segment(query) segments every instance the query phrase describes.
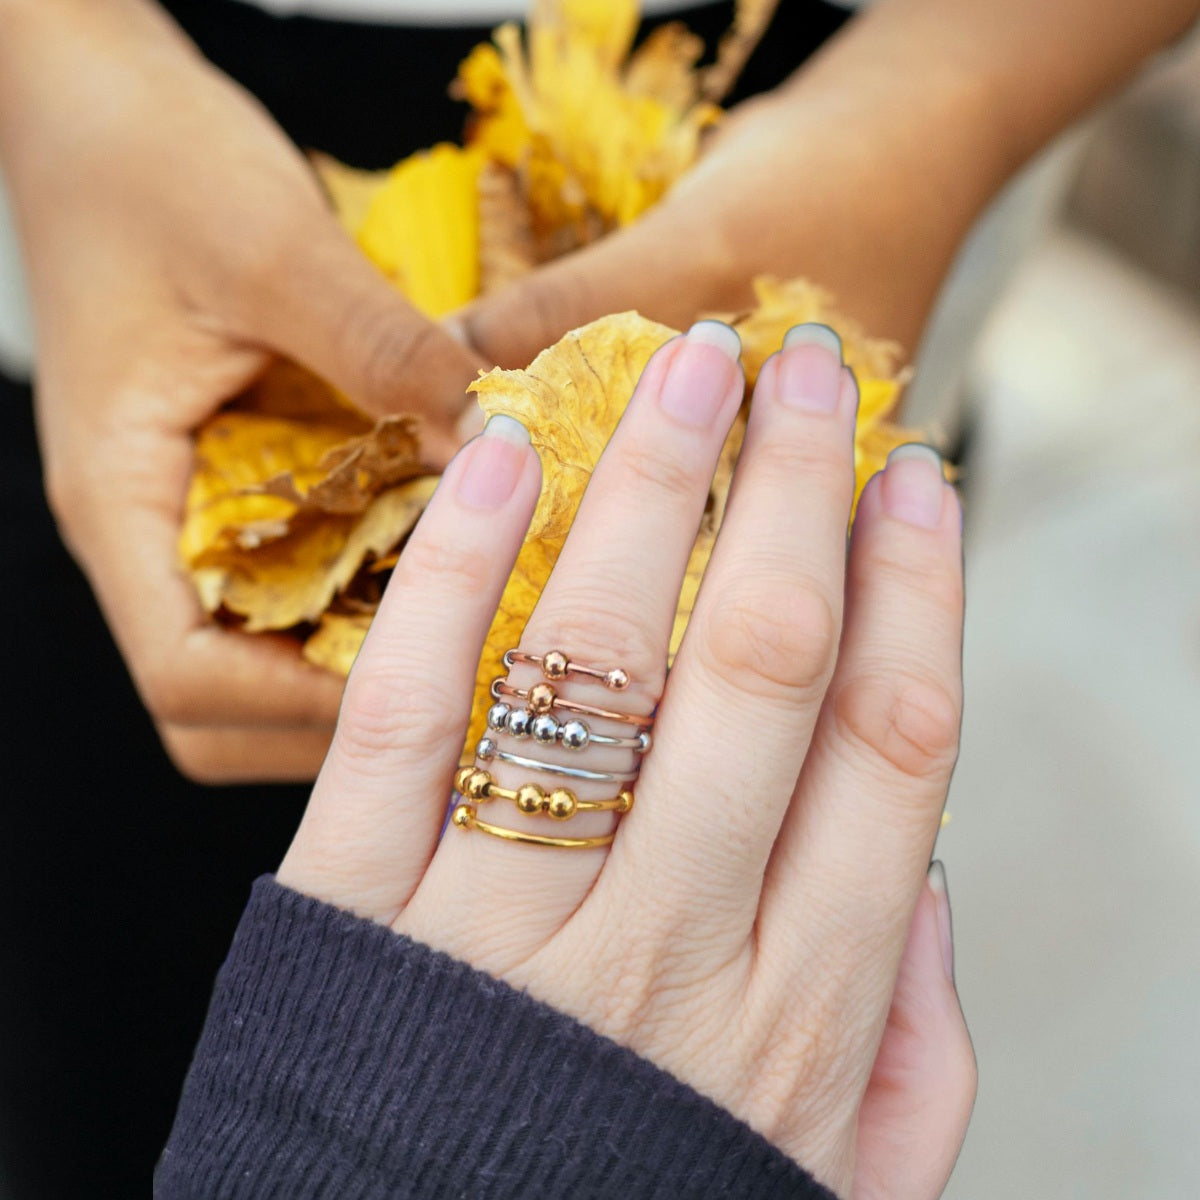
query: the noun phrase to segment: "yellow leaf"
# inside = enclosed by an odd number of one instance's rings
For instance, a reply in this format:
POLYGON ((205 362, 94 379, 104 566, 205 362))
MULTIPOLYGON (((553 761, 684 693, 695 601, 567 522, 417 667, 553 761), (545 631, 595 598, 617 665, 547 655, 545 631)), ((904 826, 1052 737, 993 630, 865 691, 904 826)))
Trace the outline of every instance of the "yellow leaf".
POLYGON ((442 144, 404 160, 390 171, 386 181, 372 198, 357 235, 360 247, 413 305, 431 317, 442 317, 478 295, 479 279, 478 255, 479 233, 477 179, 485 157, 477 150, 442 144))
POLYGON ((343 676, 348 675, 370 627, 372 616, 358 613, 350 614, 326 612, 321 617, 319 626, 304 643, 303 656, 308 662, 343 676))
POLYGON ((221 607, 245 619, 246 632, 288 628, 304 622, 316 622, 339 592, 346 587, 368 557, 383 557, 412 529, 437 484, 436 477, 426 476, 411 480, 378 496, 360 516, 307 513, 296 519, 286 535, 257 547, 252 555, 222 548, 207 551, 197 557, 193 574, 204 602, 211 609, 221 607))

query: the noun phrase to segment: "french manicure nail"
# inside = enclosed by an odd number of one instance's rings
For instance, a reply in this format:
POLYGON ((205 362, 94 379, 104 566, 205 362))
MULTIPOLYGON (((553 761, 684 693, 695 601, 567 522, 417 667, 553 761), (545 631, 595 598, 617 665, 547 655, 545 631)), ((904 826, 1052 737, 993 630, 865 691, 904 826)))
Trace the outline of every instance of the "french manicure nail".
POLYGON ((463 451, 468 457, 458 481, 457 496, 467 506, 478 509, 496 509, 510 498, 524 468, 530 444, 529 433, 521 423, 508 415, 496 414, 489 419, 482 433, 463 451))
POLYGON ((805 323, 791 328, 784 337, 779 370, 779 398, 786 407, 816 413, 831 413, 837 410, 842 389, 843 356, 841 338, 831 327, 818 323, 805 323))
POLYGON ((954 984, 954 959, 952 921, 944 864, 939 860, 933 860, 928 870, 928 883, 936 903, 939 934, 943 963, 947 978, 954 984))
POLYGON ((891 516, 915 526, 932 530, 940 526, 946 491, 941 457, 933 447, 918 443, 908 443, 893 449, 888 458, 881 485, 884 510, 891 516))
POLYGON ((740 338, 732 327, 716 320, 705 320, 695 323, 683 338, 684 343, 676 352, 661 386, 659 402, 665 412, 683 424, 698 428, 706 427, 715 420, 726 398, 730 382, 730 372, 739 359, 741 347, 740 338))

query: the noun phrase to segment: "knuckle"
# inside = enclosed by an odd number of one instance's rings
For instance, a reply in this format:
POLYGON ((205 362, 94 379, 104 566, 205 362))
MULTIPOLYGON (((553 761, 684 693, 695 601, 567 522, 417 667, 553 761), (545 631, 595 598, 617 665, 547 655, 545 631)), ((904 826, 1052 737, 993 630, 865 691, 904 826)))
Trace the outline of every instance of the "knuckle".
POLYGON ((840 622, 831 602, 816 586, 795 581, 755 582, 740 585, 716 598, 701 643, 713 674, 752 694, 772 697, 791 696, 806 698, 824 685, 833 666, 840 622))
POLYGON ((676 505, 690 500, 707 490, 707 480, 703 479, 694 466, 683 459, 664 452, 662 448, 641 439, 629 439, 629 444, 621 446, 616 462, 617 474, 638 492, 652 494, 651 502, 664 501, 676 505))
POLYGON ((552 613, 536 614, 523 640, 531 646, 557 647, 580 661, 618 665, 625 669, 639 688, 648 688, 655 695, 661 688, 665 675, 665 649, 644 619, 649 605, 637 604, 634 594, 628 594, 620 605, 608 606, 597 602, 607 589, 596 585, 596 581, 581 576, 569 590, 555 593, 552 613))
POLYGON ((836 727, 842 740, 856 747, 863 747, 895 771, 908 778, 923 780, 948 778, 957 756, 961 706, 956 696, 942 684, 912 677, 872 675, 850 680, 838 690, 833 706, 836 727))
POLYGON ((155 661, 145 665, 138 678, 139 688, 144 704, 156 721, 167 726, 184 725, 194 722, 204 715, 197 697, 184 678, 165 661, 155 661))
POLYGON ((782 494, 794 493, 798 481, 803 480, 809 494, 824 495, 844 499, 848 506, 853 485, 852 450, 848 440, 835 443, 827 439, 807 437, 801 438, 765 438, 754 448, 753 461, 754 478, 778 496, 780 487, 788 490, 782 494))
POLYGON ((890 590, 918 596, 924 606, 931 605, 941 612, 958 613, 964 606, 964 588, 961 570, 941 559, 932 559, 927 555, 904 553, 905 548, 885 541, 874 550, 868 569, 890 590))
POLYGON ((347 329, 346 344, 353 348, 358 375, 366 394, 364 398, 391 405, 412 387, 411 372, 434 347, 439 335, 437 328, 425 321, 413 322, 406 319, 398 304, 382 304, 376 295, 357 298, 347 306, 345 318, 347 329))
POLYGON ((446 589, 468 595, 478 595, 490 590, 493 565, 487 556, 458 543, 419 535, 408 543, 397 563, 392 577, 402 589, 428 595, 431 588, 446 589))

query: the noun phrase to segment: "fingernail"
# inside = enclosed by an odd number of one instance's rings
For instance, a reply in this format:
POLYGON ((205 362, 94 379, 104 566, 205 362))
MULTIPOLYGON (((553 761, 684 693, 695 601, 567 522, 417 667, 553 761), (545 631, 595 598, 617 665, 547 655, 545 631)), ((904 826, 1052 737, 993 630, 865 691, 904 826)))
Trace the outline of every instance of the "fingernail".
POLYGON ((704 320, 693 325, 684 338, 684 344, 677 350, 661 386, 659 401, 663 411, 683 424, 698 428, 708 427, 716 418, 729 390, 730 372, 736 368, 741 348, 740 338, 732 327, 716 320, 704 320))
POLYGON ((457 492, 459 499, 470 507, 478 509, 496 509, 510 498, 524 468, 530 444, 529 432, 518 420, 498 413, 489 419, 481 435, 463 451, 468 457, 458 481, 457 492))
POLYGON ((946 491, 940 454, 930 446, 918 443, 910 443, 895 448, 889 455, 881 485, 884 510, 891 516, 918 527, 933 530, 940 525, 946 491))
POLYGON ((944 968, 949 981, 954 984, 954 959, 952 921, 944 864, 939 860, 933 860, 928 870, 928 884, 935 899, 938 919, 939 939, 941 947, 944 968))
POLYGON ((779 398, 786 407, 817 413, 830 413, 837 410, 842 388, 843 353, 841 339, 831 327, 818 323, 805 323, 791 328, 784 337, 779 370, 779 398))

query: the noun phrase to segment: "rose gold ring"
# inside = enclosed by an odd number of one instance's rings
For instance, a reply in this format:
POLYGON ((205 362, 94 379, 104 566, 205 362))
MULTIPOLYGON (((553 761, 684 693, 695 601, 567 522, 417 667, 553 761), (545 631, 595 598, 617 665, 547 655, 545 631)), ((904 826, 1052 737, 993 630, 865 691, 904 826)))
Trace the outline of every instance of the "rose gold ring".
POLYGON ((557 681, 571 675, 581 675, 601 680, 605 687, 614 691, 624 691, 629 685, 629 675, 623 668, 618 667, 607 669, 571 661, 562 651, 552 650, 543 655, 537 655, 511 648, 503 656, 504 666, 510 669, 516 663, 539 665, 546 680, 557 681))
POLYGON ((492 698, 510 697, 524 701, 535 715, 547 713, 556 708, 564 711, 611 720, 635 726, 644 726, 648 724, 647 717, 618 712, 587 704, 565 699, 559 696, 552 685, 544 682, 538 683, 527 689, 518 689, 509 684, 502 678, 496 678, 491 685, 492 698))

